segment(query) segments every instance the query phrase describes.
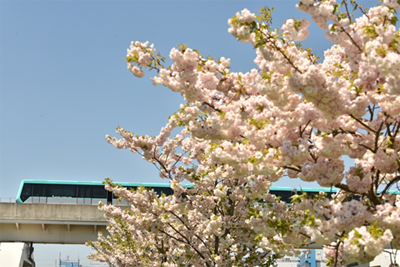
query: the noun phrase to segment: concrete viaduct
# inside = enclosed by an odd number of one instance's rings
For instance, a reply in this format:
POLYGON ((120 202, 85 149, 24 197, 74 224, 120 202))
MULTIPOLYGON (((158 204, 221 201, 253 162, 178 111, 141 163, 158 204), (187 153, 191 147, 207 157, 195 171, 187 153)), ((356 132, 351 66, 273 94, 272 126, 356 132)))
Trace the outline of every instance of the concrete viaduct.
POLYGON ((106 233, 106 226, 107 222, 104 217, 104 213, 98 210, 97 205, 58 204, 41 204, 19 203, 0 203, 0 242, 21 242, 44 243, 71 244, 83 244, 89 240, 97 240, 98 231, 106 233))

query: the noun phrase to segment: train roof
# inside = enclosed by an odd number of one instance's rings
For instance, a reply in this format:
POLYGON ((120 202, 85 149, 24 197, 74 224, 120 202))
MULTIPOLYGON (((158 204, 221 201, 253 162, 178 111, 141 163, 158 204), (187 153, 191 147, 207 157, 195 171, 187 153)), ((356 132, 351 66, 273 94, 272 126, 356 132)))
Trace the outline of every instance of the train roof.
MULTIPOLYGON (((84 181, 62 180, 41 180, 29 179, 26 179, 22 180, 21 185, 24 184, 50 184, 69 185, 104 185, 103 181, 84 181)), ((147 187, 170 187, 169 183, 149 183, 143 182, 145 183, 137 182, 112 182, 115 184, 119 184, 123 186, 142 186, 140 185, 147 187)), ((185 186, 190 186, 189 184, 187 185, 182 185, 185 186)))

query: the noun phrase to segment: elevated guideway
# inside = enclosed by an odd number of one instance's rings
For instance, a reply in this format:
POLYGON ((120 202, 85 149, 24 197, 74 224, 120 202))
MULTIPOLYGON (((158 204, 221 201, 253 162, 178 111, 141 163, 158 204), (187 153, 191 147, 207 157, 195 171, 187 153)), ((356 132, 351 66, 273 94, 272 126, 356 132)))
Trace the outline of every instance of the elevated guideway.
POLYGON ((105 233, 107 223, 103 212, 99 211, 97 205, 61 204, 7 203, 0 203, 0 243, 5 242, 49 243, 60 244, 83 244, 89 240, 97 240, 98 231, 105 233))
MULTIPOLYGON (((0 267, 34 267, 32 243, 55 244, 84 244, 89 240, 97 240, 97 236, 99 231, 107 234, 106 227, 107 223, 103 212, 99 211, 97 205, 61 204, 23 203, 0 203, 0 267), (12 252, 20 254, 12 256, 12 252), (31 243, 31 248, 26 244, 31 243)), ((362 265, 362 267, 375 266, 379 263, 385 263, 390 261, 383 253, 377 257, 373 263, 362 265)), ((321 246, 314 244, 300 249, 321 249, 321 246)), ((311 266, 309 261, 299 262, 298 266, 311 266)))

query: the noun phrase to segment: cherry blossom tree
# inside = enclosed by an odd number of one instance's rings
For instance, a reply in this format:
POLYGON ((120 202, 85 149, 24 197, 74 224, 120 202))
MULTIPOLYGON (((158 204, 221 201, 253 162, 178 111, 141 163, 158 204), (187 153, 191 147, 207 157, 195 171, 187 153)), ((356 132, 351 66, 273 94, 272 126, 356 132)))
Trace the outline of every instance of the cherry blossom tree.
POLYGON ((135 191, 129 191, 108 181, 107 188, 132 205, 128 210, 116 205, 101 205, 110 223, 107 237, 100 235, 98 241, 90 244, 97 250, 91 257, 120 266, 269 266, 279 254, 297 254, 296 249, 322 245, 331 265, 340 266, 350 262, 367 263, 388 248, 400 249, 400 196, 392 192, 399 190, 400 110, 400 32, 396 27, 396 10, 400 9, 399 0, 384 0, 376 7, 364 8, 353 0, 338 3, 334 0, 300 0, 296 7, 310 15, 334 45, 326 51, 321 61, 310 50, 302 48, 301 42, 307 38, 310 23, 305 19, 288 19, 279 30, 271 27, 272 9, 263 8, 258 16, 245 9, 229 19, 229 32, 240 41, 251 44, 256 50, 255 68, 246 73, 230 72, 230 59, 204 57, 197 51, 184 46, 172 49, 169 56, 174 63, 169 67, 164 66, 164 59, 149 42, 132 42, 127 54, 128 68, 136 77, 143 77, 146 69, 158 71, 152 80, 155 85, 162 85, 181 94, 185 101, 157 136, 136 135, 122 128, 117 128, 117 133, 123 138, 105 137, 109 143, 120 149, 127 149, 140 155, 159 169, 161 178, 169 180, 175 194, 158 196, 154 191, 141 188, 135 191), (330 198, 324 193, 314 196, 303 194, 293 196, 291 206, 269 193, 269 187, 284 176, 309 182, 317 182, 320 186, 341 190, 330 198), (354 160, 354 166, 346 169, 344 163, 344 155, 354 160), (182 187, 183 180, 195 185, 190 188, 182 187), (360 13, 356 19, 353 12, 360 13))

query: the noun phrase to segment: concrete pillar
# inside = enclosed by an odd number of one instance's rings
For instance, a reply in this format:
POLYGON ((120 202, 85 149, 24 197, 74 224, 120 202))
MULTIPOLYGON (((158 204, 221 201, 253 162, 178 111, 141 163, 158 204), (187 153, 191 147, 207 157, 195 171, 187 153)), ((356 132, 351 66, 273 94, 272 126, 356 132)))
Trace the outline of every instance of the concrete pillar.
POLYGON ((0 267, 35 267, 35 263, 33 259, 33 247, 28 246, 26 243, 0 243, 0 267))

